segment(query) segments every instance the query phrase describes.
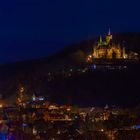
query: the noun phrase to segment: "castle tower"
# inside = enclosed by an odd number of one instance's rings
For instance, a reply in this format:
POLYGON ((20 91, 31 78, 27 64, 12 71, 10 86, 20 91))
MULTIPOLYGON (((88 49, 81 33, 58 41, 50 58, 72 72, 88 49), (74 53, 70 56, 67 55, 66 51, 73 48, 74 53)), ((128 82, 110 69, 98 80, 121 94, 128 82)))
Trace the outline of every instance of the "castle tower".
POLYGON ((112 36, 109 28, 108 35, 106 37, 106 41, 108 45, 112 39, 112 36))
POLYGON ((97 44, 102 45, 103 39, 102 41, 102 36, 100 35, 99 43, 97 44))
POLYGON ((112 35, 111 34, 110 28, 109 27, 108 36, 112 35))

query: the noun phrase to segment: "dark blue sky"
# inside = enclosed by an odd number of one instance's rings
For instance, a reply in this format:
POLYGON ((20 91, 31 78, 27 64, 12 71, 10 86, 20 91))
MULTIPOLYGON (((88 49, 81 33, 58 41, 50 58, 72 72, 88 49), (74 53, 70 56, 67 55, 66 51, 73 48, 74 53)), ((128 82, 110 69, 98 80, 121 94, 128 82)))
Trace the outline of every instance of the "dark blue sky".
POLYGON ((108 30, 109 26, 113 32, 134 31, 140 31, 140 0, 4 0, 0 2, 0 63, 4 63, 9 62, 35 58, 46 56, 62 48, 66 44, 70 44, 74 42, 79 42, 80 40, 90 38, 106 32, 108 30))

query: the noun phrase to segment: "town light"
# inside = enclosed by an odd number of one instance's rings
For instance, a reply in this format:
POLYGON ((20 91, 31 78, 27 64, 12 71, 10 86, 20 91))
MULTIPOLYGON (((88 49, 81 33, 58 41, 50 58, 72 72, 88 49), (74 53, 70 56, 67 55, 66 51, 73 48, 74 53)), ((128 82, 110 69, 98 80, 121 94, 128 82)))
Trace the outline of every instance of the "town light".
POLYGON ((0 108, 4 107, 3 106, 3 104, 0 104, 0 108))

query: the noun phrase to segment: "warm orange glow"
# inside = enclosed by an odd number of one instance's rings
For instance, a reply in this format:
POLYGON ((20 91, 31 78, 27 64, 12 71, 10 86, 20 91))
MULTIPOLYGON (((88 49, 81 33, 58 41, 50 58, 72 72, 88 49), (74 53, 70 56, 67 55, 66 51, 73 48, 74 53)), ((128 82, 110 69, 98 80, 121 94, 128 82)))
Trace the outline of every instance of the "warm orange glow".
POLYGON ((0 108, 4 107, 3 106, 3 104, 0 104, 0 108))
POLYGON ((104 132, 104 129, 101 129, 101 132, 104 132))
POLYGON ((87 57, 87 62, 92 62, 93 60, 91 59, 131 59, 138 60, 138 54, 134 52, 128 52, 126 53, 125 47, 121 46, 118 42, 118 44, 112 42, 112 38, 113 38, 110 32, 110 30, 108 34, 109 35, 107 35, 105 40, 104 41, 100 35, 99 43, 98 41, 97 43, 94 47, 94 48, 93 52, 89 55, 87 57))
POLYGON ((92 55, 89 55, 89 58, 92 58, 92 55))

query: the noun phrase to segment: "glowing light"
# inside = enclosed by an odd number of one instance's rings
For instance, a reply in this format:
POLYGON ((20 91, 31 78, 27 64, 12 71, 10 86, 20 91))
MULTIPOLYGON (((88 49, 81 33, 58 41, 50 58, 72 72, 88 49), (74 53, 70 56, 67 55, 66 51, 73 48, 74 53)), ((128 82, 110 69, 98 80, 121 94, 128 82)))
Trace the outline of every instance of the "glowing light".
POLYGON ((33 133, 33 135, 37 135, 37 131, 34 127, 32 131, 33 133))
POLYGON ((92 55, 89 55, 89 58, 92 58, 92 55))
POLYGON ((36 96, 34 94, 32 97, 33 102, 34 101, 36 101, 36 96))
POLYGON ((25 88, 24 90, 24 87, 21 87, 20 90, 20 92, 24 92, 25 88))
POLYGON ((140 129, 140 125, 136 125, 135 128, 136 129, 140 129))
POLYGON ((101 132, 104 132, 104 129, 101 129, 101 132))
POLYGON ((0 108, 4 107, 2 106, 4 105, 0 104, 0 108))
POLYGON ((70 111, 72 109, 68 108, 67 107, 67 111, 70 111))
POLYGON ((58 109, 58 107, 54 105, 50 105, 49 108, 49 110, 56 109, 58 109))
POLYGON ((38 98, 40 101, 44 101, 44 97, 40 97, 38 98))

